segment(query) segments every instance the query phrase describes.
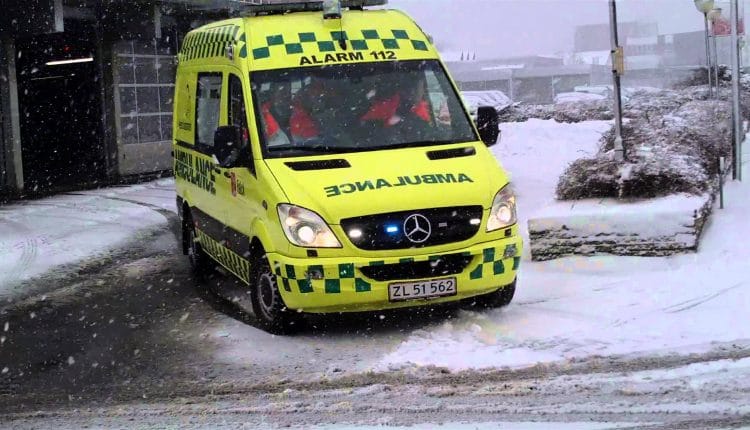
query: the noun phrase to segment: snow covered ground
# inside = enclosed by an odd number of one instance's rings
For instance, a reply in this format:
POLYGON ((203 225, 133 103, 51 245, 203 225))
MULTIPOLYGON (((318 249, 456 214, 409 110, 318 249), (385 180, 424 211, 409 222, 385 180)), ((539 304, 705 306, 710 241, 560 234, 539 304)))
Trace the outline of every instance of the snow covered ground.
MULTIPOLYGON (((483 312, 462 312, 457 319, 436 322, 405 333, 383 333, 379 338, 363 339, 334 335, 322 338, 313 334, 289 339, 275 338, 229 317, 205 330, 218 345, 216 362, 238 362, 254 356, 256 348, 270 348, 292 355, 318 348, 321 340, 337 354, 351 346, 351 353, 366 351, 351 370, 385 370, 398 367, 433 365, 462 369, 509 366, 518 367, 595 355, 703 352, 719 343, 750 340, 750 262, 750 242, 741 239, 750 235, 750 224, 745 220, 750 206, 750 184, 729 183, 726 190, 727 210, 717 210, 708 226, 699 253, 668 258, 634 258, 612 257, 569 258, 540 263, 530 262, 527 247, 515 301, 505 309, 483 312)), ((164 227, 168 220, 155 209, 174 212, 173 181, 163 180, 147 184, 80 193, 0 207, 0 299, 10 298, 25 279, 101 255, 127 244, 135 233, 164 227)), ((562 124, 551 121, 531 120, 524 123, 503 123, 503 141, 492 150, 510 173, 519 201, 522 232, 528 241, 526 226, 528 218, 554 200, 554 188, 559 175, 570 161, 595 151, 599 137, 611 124, 607 122, 562 124)))
MULTIPOLYGON (((66 333, 78 333, 78 310, 97 323, 95 308, 106 302, 105 319, 117 312, 128 331, 99 336, 83 353, 71 350, 78 366, 119 344, 152 350, 152 359, 139 355, 131 361, 163 372, 176 365, 177 381, 153 380, 172 399, 175 388, 201 386, 195 394, 227 390, 229 395, 174 402, 117 404, 104 411, 92 406, 49 416, 43 405, 28 417, 28 425, 13 428, 75 428, 93 426, 126 428, 136 421, 145 428, 164 428, 184 417, 197 428, 275 428, 259 422, 267 420, 306 429, 326 422, 419 426, 403 428, 529 429, 554 428, 589 429, 631 427, 654 422, 691 421, 695 426, 673 428, 737 428, 722 421, 696 421, 750 414, 746 397, 750 387, 750 312, 750 244, 743 238, 749 235, 750 184, 731 183, 727 186, 725 210, 716 210, 697 254, 666 258, 611 257, 569 258, 536 264, 524 257, 515 301, 505 309, 481 312, 460 311, 457 315, 381 321, 376 313, 361 319, 333 316, 325 323, 295 336, 271 336, 204 296, 192 296, 195 286, 187 277, 188 268, 165 228, 174 213, 173 181, 164 180, 142 185, 79 193, 0 207, 0 262, 5 298, 36 282, 10 281, 8 260, 25 275, 47 279, 126 246, 135 233, 161 229, 166 252, 133 263, 139 272, 104 276, 113 283, 91 300, 86 289, 59 311, 53 299, 38 306, 59 313, 50 330, 74 350, 79 339, 70 341, 57 324, 67 314, 66 333), (34 259, 5 242, 21 243, 41 236, 55 239, 38 242, 34 259), (429 365, 459 370, 497 368, 501 371, 446 373, 429 365), (136 319, 131 312, 156 302, 163 313, 146 310, 136 319), (134 302, 129 288, 148 293, 134 302), (163 337, 176 341, 160 347, 163 337), (243 422, 254 419, 261 424, 255 427, 243 422), (210 421, 189 421, 198 415, 210 421), (402 372, 377 373, 396 368, 402 372)), ((563 125, 552 121, 531 120, 525 123, 502 124, 504 140, 492 150, 510 172, 519 200, 522 230, 533 213, 554 201, 554 187, 567 162, 595 151, 599 137, 611 125, 605 121, 563 125)), ((46 321, 20 310, 15 320, 0 322, 6 347, 22 327, 46 327, 46 321)), ((79 368, 69 364, 58 369, 64 375, 80 378, 79 368)), ((54 372, 47 368, 37 376, 45 390, 54 372)), ((108 393, 117 386, 107 373, 99 390, 108 393)), ((33 404, 41 395, 34 384, 25 387, 33 404)), ((126 390, 139 396, 127 372, 126 390)), ((46 351, 50 343, 29 342, 46 351)), ((364 428, 337 424, 330 429, 364 428)))
MULTIPOLYGON (((750 338, 750 242, 736 239, 750 236, 747 214, 750 209, 750 185, 746 183, 729 183, 726 190, 727 209, 716 211, 707 229, 698 253, 667 258, 575 257, 540 263, 523 262, 515 300, 508 308, 482 313, 467 312, 458 320, 439 324, 413 333, 376 365, 378 369, 397 368, 408 364, 445 366, 453 370, 505 366, 517 367, 594 355, 709 351, 718 343, 750 338)), ((572 125, 535 120, 526 123, 502 124, 504 139, 493 151, 512 173, 523 225, 532 213, 552 200, 557 177, 569 161, 595 150, 597 137, 608 128, 607 123, 593 122, 572 125)))
POLYGON ((165 179, 145 184, 66 194, 44 199, 24 201, 0 207, 0 302, 9 301, 16 295, 27 293, 22 286, 23 282, 54 270, 60 276, 66 271, 75 269, 76 264, 107 255, 111 251, 119 250, 138 237, 165 226, 167 222, 166 218, 154 209, 174 211, 173 180, 165 179))

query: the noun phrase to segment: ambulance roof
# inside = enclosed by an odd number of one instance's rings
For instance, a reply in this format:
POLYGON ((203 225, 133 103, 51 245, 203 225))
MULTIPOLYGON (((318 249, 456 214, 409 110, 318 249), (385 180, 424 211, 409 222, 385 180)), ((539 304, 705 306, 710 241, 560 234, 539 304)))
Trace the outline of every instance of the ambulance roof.
POLYGON ((411 18, 399 11, 379 9, 375 10, 343 10, 341 19, 324 19, 321 11, 304 11, 289 13, 258 14, 216 22, 193 30, 186 37, 180 49, 180 64, 204 64, 207 59, 213 64, 224 62, 244 63, 251 70, 266 70, 323 65, 380 61, 437 59, 438 55, 428 38, 411 18))

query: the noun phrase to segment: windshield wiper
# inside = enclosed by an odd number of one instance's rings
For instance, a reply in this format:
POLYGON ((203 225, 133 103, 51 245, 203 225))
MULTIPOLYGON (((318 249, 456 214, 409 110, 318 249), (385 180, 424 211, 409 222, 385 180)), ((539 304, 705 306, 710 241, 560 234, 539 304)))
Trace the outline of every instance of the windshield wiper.
POLYGON ((462 143, 462 141, 454 140, 444 140, 440 141, 436 140, 431 140, 429 141, 419 141, 386 145, 372 147, 366 148, 369 150, 399 149, 404 148, 413 148, 420 147, 441 145, 462 143))
POLYGON ((345 148, 335 147, 323 145, 313 145, 309 146, 303 145, 295 145, 283 145, 271 147, 269 149, 270 152, 277 152, 284 151, 297 152, 320 153, 339 153, 356 152, 357 148, 345 148))

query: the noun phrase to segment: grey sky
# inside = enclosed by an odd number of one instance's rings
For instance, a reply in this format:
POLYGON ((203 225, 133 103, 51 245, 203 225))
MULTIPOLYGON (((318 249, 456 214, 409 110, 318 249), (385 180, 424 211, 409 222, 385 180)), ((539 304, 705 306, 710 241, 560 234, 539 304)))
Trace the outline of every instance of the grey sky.
MULTIPOLYGON (((389 0, 390 7, 404 10, 416 19, 427 33, 431 34, 441 49, 445 51, 476 51, 478 58, 493 58, 532 54, 551 54, 572 50, 574 27, 581 24, 607 23, 609 18, 608 2, 604 0, 389 0)), ((620 20, 639 20, 656 21, 662 34, 699 30, 703 30, 703 17, 696 10, 691 0, 617 0, 620 20)))

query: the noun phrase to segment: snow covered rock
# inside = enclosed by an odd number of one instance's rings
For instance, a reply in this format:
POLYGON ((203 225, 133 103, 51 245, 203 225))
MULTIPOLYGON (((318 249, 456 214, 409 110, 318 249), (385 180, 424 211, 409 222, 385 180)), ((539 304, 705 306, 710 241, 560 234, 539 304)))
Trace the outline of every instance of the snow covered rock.
POLYGON ((614 128, 602 135, 600 151, 596 155, 577 160, 570 164, 561 176, 556 189, 557 202, 536 214, 528 222, 532 258, 536 260, 552 259, 568 255, 610 254, 640 256, 660 256, 696 250, 703 226, 712 209, 713 197, 719 181, 718 157, 731 158, 731 109, 727 101, 701 99, 700 89, 686 89, 682 91, 651 94, 648 102, 646 95, 635 94, 629 107, 637 116, 623 125, 622 135, 627 153, 627 162, 619 163, 614 160, 614 128))
POLYGON ((559 202, 545 208, 535 215, 528 223, 532 259, 538 261, 548 260, 573 255, 588 255, 603 254, 637 256, 662 256, 693 251, 697 249, 702 231, 714 203, 711 194, 696 196, 680 194, 654 199, 622 200, 618 199, 584 200, 573 202, 559 202))

